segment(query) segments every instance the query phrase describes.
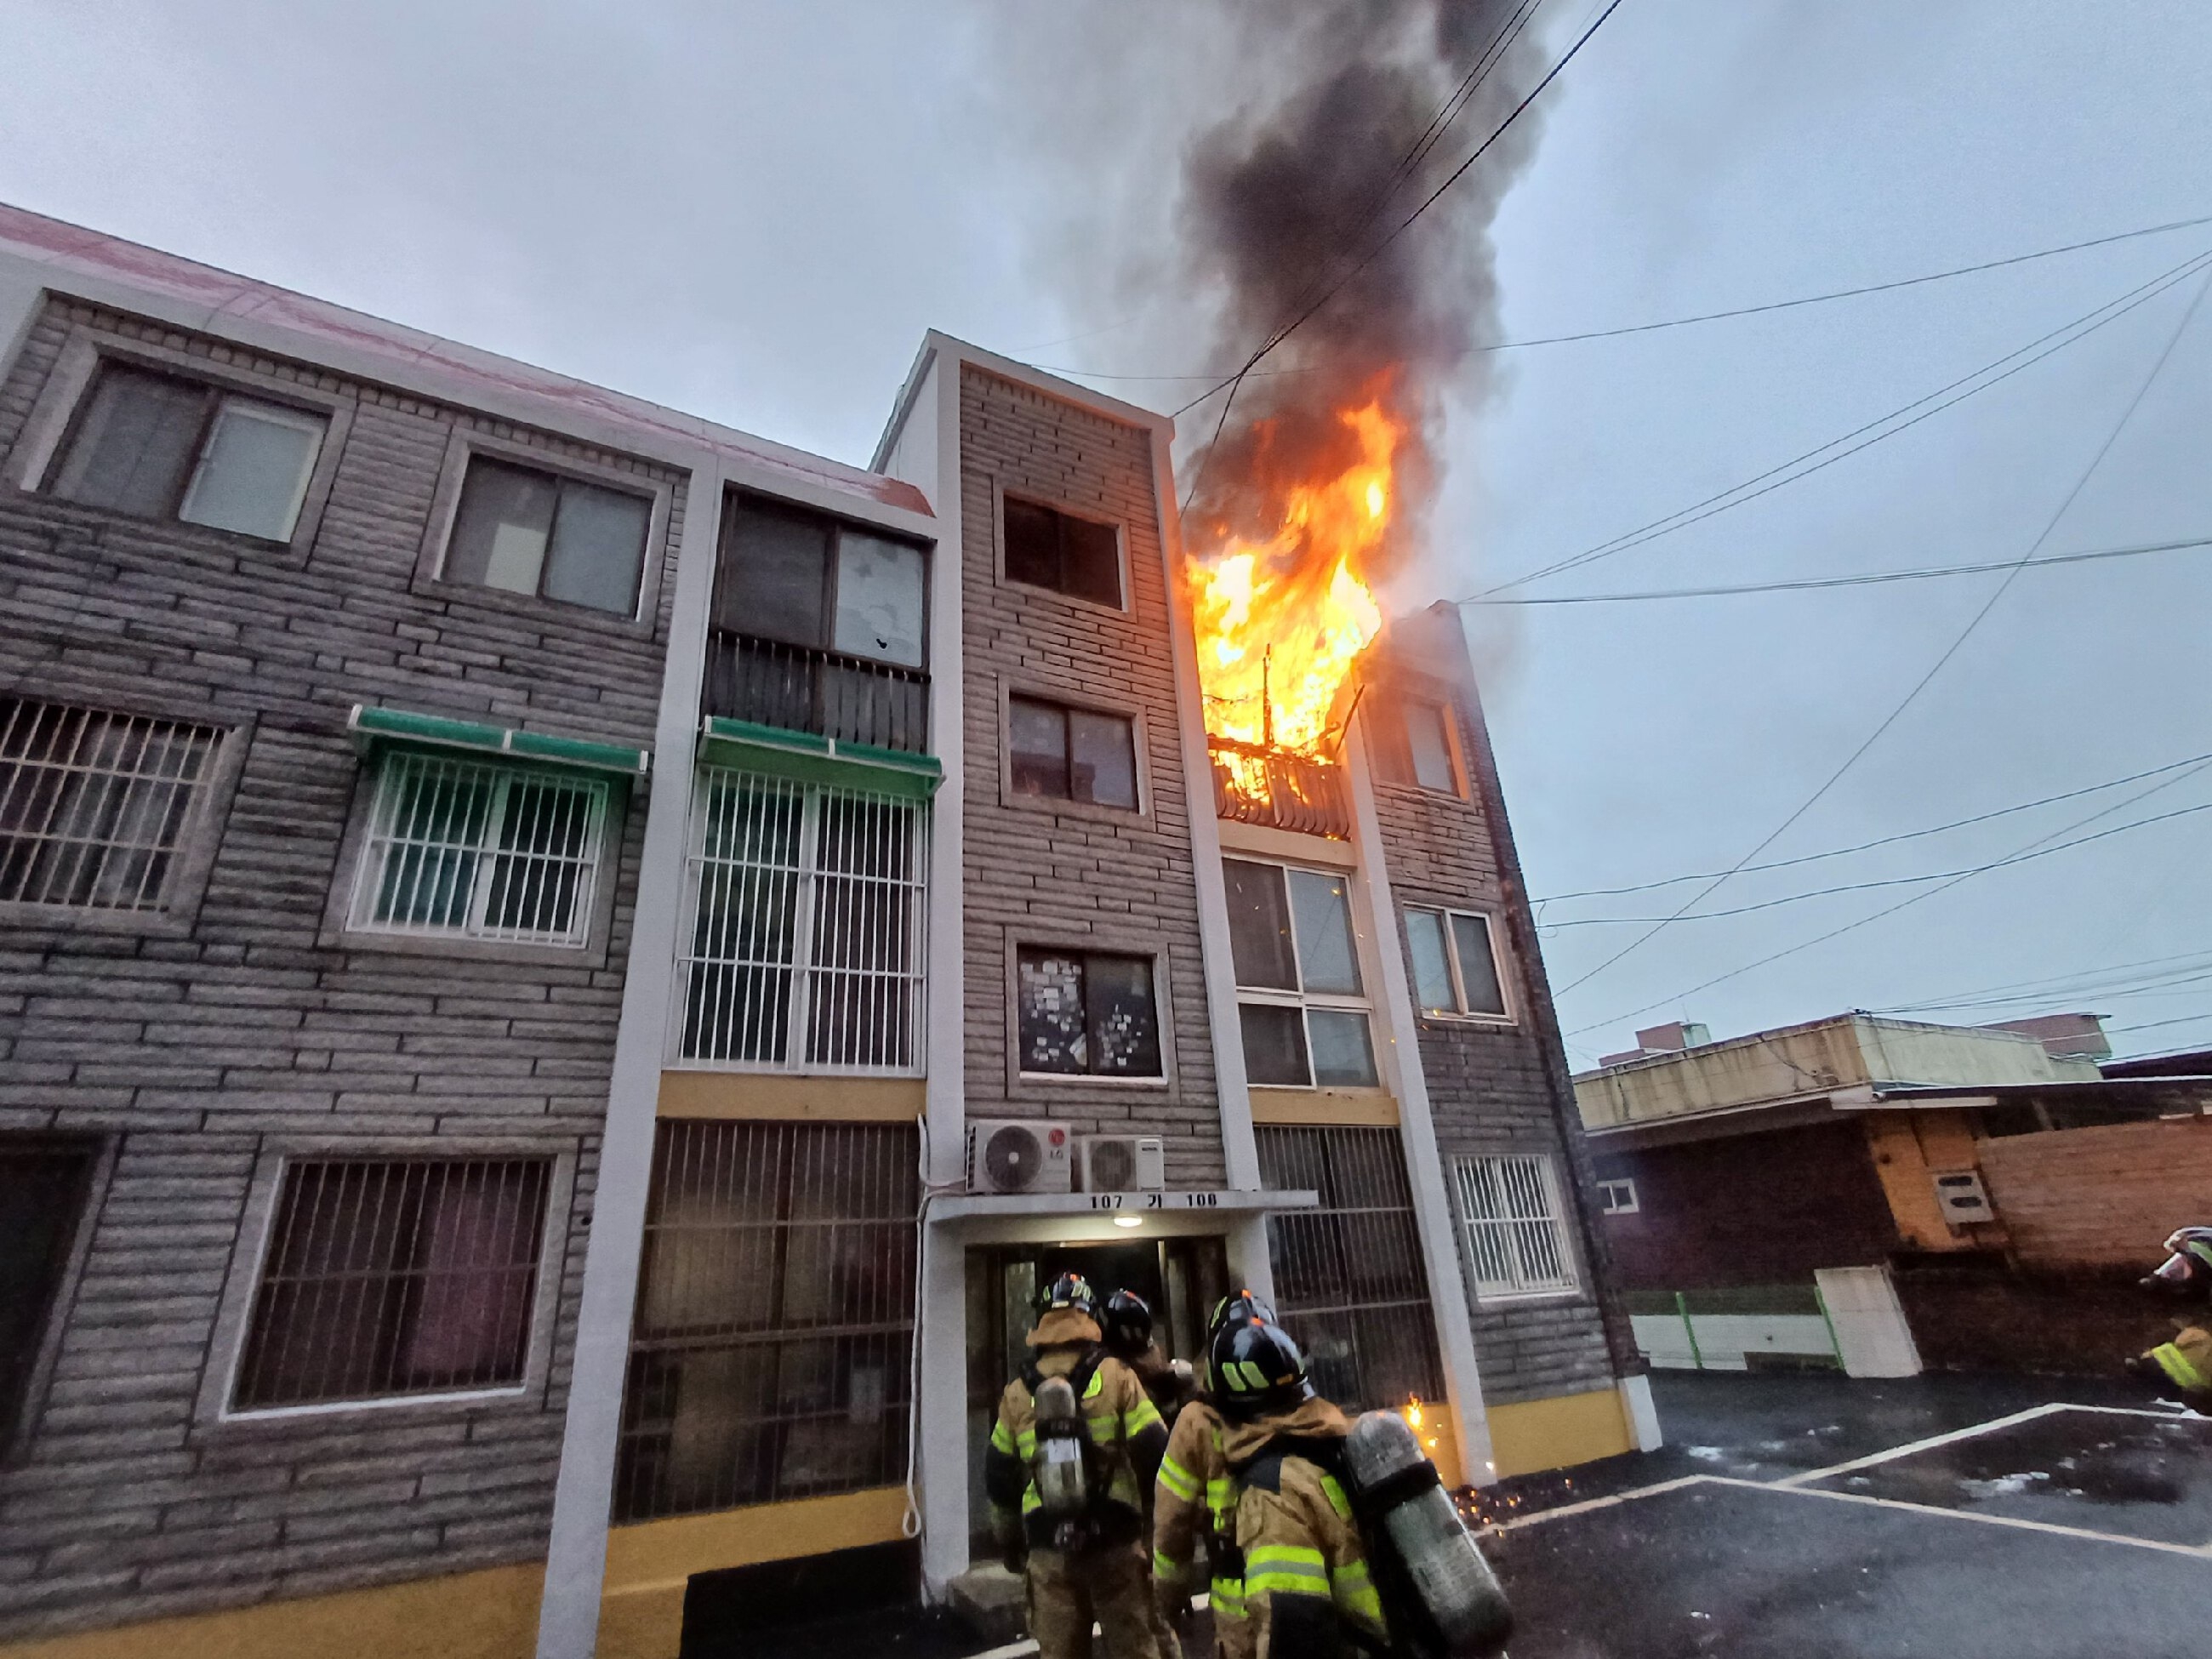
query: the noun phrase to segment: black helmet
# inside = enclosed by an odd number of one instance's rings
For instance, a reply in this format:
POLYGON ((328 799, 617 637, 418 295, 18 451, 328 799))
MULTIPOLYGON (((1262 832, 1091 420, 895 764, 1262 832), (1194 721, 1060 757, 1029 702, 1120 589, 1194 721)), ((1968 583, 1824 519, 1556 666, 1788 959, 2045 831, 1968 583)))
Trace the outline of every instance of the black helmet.
POLYGON ((2212 1285, 2212 1227, 2190 1226, 2175 1231, 2164 1243, 2169 1258, 2142 1282, 2146 1285, 2186 1291, 2212 1285))
POLYGON ((1294 1406, 1315 1395, 1302 1352, 1293 1340, 1271 1320, 1255 1314, 1247 1321, 1225 1324, 1215 1334, 1209 1346, 1209 1379, 1214 1401, 1227 1415, 1243 1419, 1294 1406))
POLYGON ((1134 1291, 1123 1289, 1114 1291, 1106 1301, 1101 1322, 1107 1346, 1117 1353, 1142 1354, 1151 1345, 1154 1321, 1147 1302, 1134 1291))
POLYGON ((1094 1291, 1083 1276, 1072 1271, 1061 1273, 1038 1297, 1039 1315, 1057 1310, 1072 1308, 1093 1319, 1097 1316, 1098 1306, 1094 1291))
POLYGON ((1206 1335, 1209 1349, 1213 1340, 1225 1326, 1248 1322, 1256 1317, 1273 1321, 1273 1310, 1260 1302, 1249 1289, 1243 1289, 1235 1295, 1218 1301, 1208 1321, 1206 1335))

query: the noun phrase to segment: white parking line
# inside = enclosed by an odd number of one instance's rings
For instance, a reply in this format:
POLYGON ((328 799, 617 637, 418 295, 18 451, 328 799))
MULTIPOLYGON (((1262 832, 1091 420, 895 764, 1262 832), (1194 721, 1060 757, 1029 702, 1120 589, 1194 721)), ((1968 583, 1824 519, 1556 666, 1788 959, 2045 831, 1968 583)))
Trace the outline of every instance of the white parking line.
POLYGON ((2178 1554, 2201 1561, 2209 1559, 2206 1548, 2172 1542, 2096 1531, 2059 1524, 1981 1512, 1943 1508, 1850 1492, 1715 1476, 1699 1478, 1710 1484, 1738 1489, 1822 1499, 1888 1509, 1927 1516, 1934 1516, 2178 1554))
POLYGON ((1611 1495, 1582 1501, 1502 1521, 1493 1521, 1478 1529, 1478 1535, 1506 1533, 1553 1520, 1601 1510, 1697 1485, 1711 1478, 1701 1475, 1690 1475, 1611 1495))
POLYGON ((1948 1432, 1928 1437, 1823 1468, 1802 1473, 1771 1483, 1745 1483, 1791 1488, 1929 1450, 2070 1409, 2066 1403, 2050 1403, 1948 1432))

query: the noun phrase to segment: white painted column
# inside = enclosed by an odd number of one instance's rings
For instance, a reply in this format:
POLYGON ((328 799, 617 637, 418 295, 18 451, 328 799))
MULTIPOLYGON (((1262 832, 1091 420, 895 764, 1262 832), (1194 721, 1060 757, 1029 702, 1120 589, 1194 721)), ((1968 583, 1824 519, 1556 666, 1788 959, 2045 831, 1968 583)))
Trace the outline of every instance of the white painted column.
POLYGON ((1457 1225, 1447 1193, 1419 1048, 1418 1028, 1360 726, 1355 721, 1346 746, 1346 768, 1353 810, 1355 851, 1375 934, 1381 984, 1374 1004, 1387 1040, 1384 1045, 1399 1105, 1401 1130, 1464 1479, 1479 1486, 1497 1480, 1457 1239, 1457 1225))
MULTIPOLYGON (((1161 544, 1167 586, 1171 659, 1174 670, 1206 1004, 1212 1036, 1227 1183, 1232 1188, 1257 1189, 1262 1187, 1241 1036, 1218 821, 1213 808, 1213 781, 1204 722, 1203 694, 1188 600, 1187 574, 1170 452, 1171 424, 1153 428, 1153 462, 1161 544)), ((1235 1224, 1226 1238, 1231 1271, 1237 1282, 1272 1306, 1274 1298, 1264 1217, 1254 1216, 1235 1224)))
POLYGON ((644 842, 595 1192, 537 1639, 537 1659, 591 1659, 599 1619, 616 1465, 682 900, 696 732, 724 478, 711 460, 690 473, 676 576, 644 842))
MULTIPOLYGON (((963 537, 958 358, 941 347, 926 373, 911 422, 926 402, 931 410, 935 453, 931 496, 940 537, 932 558, 930 597, 931 744, 944 769, 933 808, 927 974, 926 1125, 929 1190, 960 1190, 964 1182, 964 684, 963 662, 963 537)), ((969 1567, 964 1250, 956 1234, 928 1222, 926 1196, 919 1297, 915 1460, 925 1592, 932 1601, 941 1600, 946 1581, 969 1567)))

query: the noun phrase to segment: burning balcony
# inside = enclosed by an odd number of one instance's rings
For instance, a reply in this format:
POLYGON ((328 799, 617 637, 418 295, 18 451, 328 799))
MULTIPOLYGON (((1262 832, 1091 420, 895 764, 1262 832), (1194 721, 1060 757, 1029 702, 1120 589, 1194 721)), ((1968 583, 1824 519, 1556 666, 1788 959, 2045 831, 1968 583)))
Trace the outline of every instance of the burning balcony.
POLYGON ((1219 736, 1208 737, 1217 815, 1226 819, 1345 840, 1352 836, 1349 801, 1341 766, 1316 755, 1219 736))
POLYGON ((927 751, 928 676, 922 671, 823 647, 794 645, 720 628, 710 632, 702 700, 702 713, 882 749, 919 754, 927 751))

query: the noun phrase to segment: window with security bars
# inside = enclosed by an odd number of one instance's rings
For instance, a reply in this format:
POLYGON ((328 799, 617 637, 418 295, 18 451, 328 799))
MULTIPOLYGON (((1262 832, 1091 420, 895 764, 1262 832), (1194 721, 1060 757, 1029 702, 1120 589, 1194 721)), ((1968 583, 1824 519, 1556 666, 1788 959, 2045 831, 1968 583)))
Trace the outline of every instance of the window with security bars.
POLYGON ((393 750, 380 764, 348 926, 357 932, 578 947, 588 943, 609 795, 607 781, 495 763, 393 750))
POLYGON ((1477 1293, 1488 1300, 1574 1291, 1577 1281, 1552 1159, 1540 1153, 1460 1158, 1452 1161, 1454 1185, 1477 1293))
POLYGON ((895 1485, 905 1476, 918 1263, 916 1219, 921 1199, 913 1130, 904 1126, 662 1120, 658 1129, 616 1484, 615 1518, 633 1521, 895 1485))
POLYGON ((210 779, 223 733, 222 728, 15 697, 0 698, 0 902, 121 912, 160 912, 171 902, 181 844, 210 779))
POLYGON ((757 1069, 911 1073, 919 1068, 922 1018, 928 821, 927 804, 908 798, 823 787, 740 770, 702 769, 697 783, 690 836, 689 950, 678 963, 682 1000, 675 1044, 678 1061, 757 1069))
POLYGON ((235 1410, 271 1409, 410 1395, 473 1392, 520 1386, 526 1378, 552 1164, 548 1158, 319 1159, 293 1161, 285 1170, 232 1401, 235 1410))
POLYGON ((1441 1399, 1444 1390, 1433 1313, 1400 1135, 1395 1127, 1255 1127, 1263 1183, 1277 1190, 1316 1189, 1320 1208, 1270 1214, 1267 1225, 1279 1315, 1307 1355, 1316 1389, 1348 1411, 1401 1406, 1410 1398, 1441 1399))

